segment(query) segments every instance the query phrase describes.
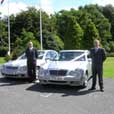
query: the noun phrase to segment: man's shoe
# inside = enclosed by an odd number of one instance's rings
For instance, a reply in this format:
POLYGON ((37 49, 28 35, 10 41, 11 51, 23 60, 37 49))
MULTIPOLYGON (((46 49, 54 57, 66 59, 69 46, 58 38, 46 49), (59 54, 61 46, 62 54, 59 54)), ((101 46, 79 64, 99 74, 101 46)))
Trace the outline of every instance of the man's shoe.
POLYGON ((31 83, 35 83, 35 80, 31 79, 27 82, 31 83))
POLYGON ((31 83, 34 81, 30 80, 27 82, 31 83))
POLYGON ((96 90, 96 88, 91 88, 87 90, 93 91, 91 90, 96 90))
POLYGON ((99 90, 102 92, 104 92, 104 90, 102 89, 99 90))

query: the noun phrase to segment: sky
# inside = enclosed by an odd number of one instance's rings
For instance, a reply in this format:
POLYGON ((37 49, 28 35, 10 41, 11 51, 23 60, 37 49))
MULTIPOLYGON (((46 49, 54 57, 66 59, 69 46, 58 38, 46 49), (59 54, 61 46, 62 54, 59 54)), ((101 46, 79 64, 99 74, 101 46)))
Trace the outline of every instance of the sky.
POLYGON ((14 14, 14 15, 22 11, 23 9, 24 11, 27 10, 27 7, 32 6, 37 8, 38 10, 40 6, 41 3, 41 6, 42 10, 46 11, 49 14, 54 14, 52 13, 57 12, 63 9, 68 10, 70 10, 72 8, 78 9, 79 6, 84 6, 90 4, 97 4, 103 6, 108 5, 106 4, 110 4, 114 5, 114 0, 9 0, 4 0, 3 4, 0 4, 0 11, 2 14, 2 16, 7 15, 8 15, 8 1, 9 1, 9 14, 14 14))

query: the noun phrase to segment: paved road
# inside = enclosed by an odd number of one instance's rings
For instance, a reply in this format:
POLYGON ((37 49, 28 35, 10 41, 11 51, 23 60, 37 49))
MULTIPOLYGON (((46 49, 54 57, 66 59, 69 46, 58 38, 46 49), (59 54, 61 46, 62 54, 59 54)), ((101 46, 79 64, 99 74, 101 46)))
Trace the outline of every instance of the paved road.
POLYGON ((20 80, 14 80, 6 79, 1 76, 0 77, 0 114, 114 114, 114 79, 106 79, 104 80, 105 86, 105 92, 103 92, 103 93, 98 90, 97 90, 93 92, 89 92, 87 89, 89 88, 78 90, 79 88, 64 86, 55 86, 43 87, 37 83, 27 83, 26 81, 20 80))

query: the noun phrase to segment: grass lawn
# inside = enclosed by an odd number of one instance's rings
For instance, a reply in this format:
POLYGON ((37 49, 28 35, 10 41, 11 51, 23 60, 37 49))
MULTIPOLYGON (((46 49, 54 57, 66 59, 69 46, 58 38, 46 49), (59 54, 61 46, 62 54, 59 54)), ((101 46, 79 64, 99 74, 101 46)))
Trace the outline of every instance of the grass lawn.
POLYGON ((104 77, 113 77, 114 79, 114 57, 108 57, 104 63, 104 77))
POLYGON ((6 63, 5 62, 4 57, 0 57, 0 64, 6 63))

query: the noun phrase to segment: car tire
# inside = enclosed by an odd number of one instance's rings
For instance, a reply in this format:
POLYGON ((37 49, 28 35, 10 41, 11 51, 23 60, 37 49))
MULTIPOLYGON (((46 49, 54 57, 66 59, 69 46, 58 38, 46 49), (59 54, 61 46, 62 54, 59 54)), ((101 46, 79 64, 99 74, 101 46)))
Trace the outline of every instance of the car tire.
POLYGON ((84 82, 82 86, 84 88, 86 88, 88 85, 88 80, 87 82, 88 76, 88 72, 86 72, 86 77, 84 82))
POLYGON ((84 88, 86 88, 88 84, 87 81, 88 80, 85 80, 82 86, 84 88))
POLYGON ((39 79, 39 84, 42 86, 46 87, 48 85, 43 83, 42 83, 41 79, 40 81, 39 79))

